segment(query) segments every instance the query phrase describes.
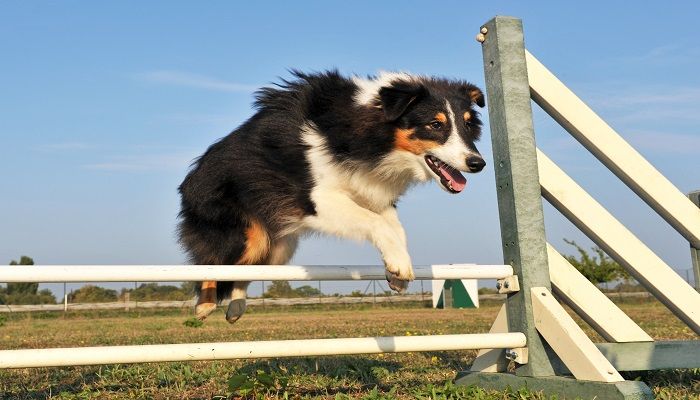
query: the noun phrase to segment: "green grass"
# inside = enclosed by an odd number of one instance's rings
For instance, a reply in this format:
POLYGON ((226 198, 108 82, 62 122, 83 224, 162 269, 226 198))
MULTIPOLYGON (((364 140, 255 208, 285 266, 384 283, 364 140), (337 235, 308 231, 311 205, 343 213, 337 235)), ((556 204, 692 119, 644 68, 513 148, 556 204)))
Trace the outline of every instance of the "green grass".
MULTIPOLYGON (((457 372, 469 368, 476 351, 460 351, 304 358, 120 365, 84 367, 0 370, 0 399, 213 399, 240 398, 347 399, 546 399, 540 394, 518 389, 498 393, 451 384, 457 372)), ((233 325, 226 323, 220 309, 202 325, 192 322, 190 310, 158 310, 70 312, 10 314, 0 328, 0 345, 2 349, 258 340, 368 336, 413 335, 486 332, 498 311, 498 304, 487 304, 476 310, 435 310, 415 304, 284 307, 251 307, 243 319, 233 325)), ((623 303, 621 307, 651 335, 659 339, 698 339, 693 333, 659 304, 651 300, 623 303)), ((627 379, 641 379, 649 383, 659 399, 700 399, 700 370, 674 370, 625 375, 627 379)), ((602 340, 588 330, 594 340, 602 340)))

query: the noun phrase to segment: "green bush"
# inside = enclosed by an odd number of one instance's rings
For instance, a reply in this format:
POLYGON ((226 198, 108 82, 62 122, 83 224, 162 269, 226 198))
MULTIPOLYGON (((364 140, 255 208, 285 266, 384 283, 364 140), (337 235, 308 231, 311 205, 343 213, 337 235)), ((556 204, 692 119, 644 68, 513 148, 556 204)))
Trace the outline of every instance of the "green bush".
POLYGON ((141 284, 137 289, 122 289, 120 296, 119 296, 123 301, 128 292, 130 301, 153 301, 170 300, 174 301, 181 300, 188 300, 192 298, 194 294, 194 287, 193 283, 188 282, 179 287, 171 285, 159 285, 155 283, 149 283, 141 284))
POLYGON ((612 259, 600 248, 596 246, 591 248, 594 255, 591 255, 574 241, 570 240, 564 239, 566 243, 574 246, 579 254, 578 258, 574 256, 565 256, 565 258, 591 282, 595 284, 613 281, 620 279, 626 281, 630 280, 631 276, 623 267, 612 259))
POLYGON ((68 296, 68 301, 72 303, 85 303, 108 302, 114 302, 118 300, 117 294, 117 290, 108 289, 92 285, 86 285, 77 290, 71 292, 68 296))
POLYGON ((196 328, 202 327, 204 325, 203 321, 200 320, 194 317, 188 319, 183 322, 183 325, 187 327, 196 328))

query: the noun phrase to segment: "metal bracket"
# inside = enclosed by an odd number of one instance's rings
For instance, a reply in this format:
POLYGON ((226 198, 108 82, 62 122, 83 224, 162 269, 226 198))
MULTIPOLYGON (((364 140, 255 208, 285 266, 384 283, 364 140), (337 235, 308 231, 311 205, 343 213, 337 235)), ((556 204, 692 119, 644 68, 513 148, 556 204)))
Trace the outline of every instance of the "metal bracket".
POLYGON ((497 280, 497 285, 498 293, 507 294, 517 292, 520 290, 520 287, 517 275, 513 275, 511 276, 497 280))
POLYGON ((506 349, 505 354, 506 359, 513 361, 518 364, 528 364, 528 349, 525 347, 522 348, 506 349))

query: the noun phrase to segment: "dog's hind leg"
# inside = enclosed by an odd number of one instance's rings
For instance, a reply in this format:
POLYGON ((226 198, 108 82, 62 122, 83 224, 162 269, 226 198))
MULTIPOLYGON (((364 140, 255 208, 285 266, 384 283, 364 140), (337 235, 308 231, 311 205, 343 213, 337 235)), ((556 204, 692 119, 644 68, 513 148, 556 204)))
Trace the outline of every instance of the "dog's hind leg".
POLYGON ((217 281, 203 281, 201 284, 197 301, 195 308, 195 315, 198 320, 203 320, 215 310, 217 306, 217 300, 216 296, 217 288, 217 281))
MULTIPOLYGON (((245 232, 245 243, 244 250, 242 255, 236 264, 250 265, 255 264, 264 264, 269 257, 271 247, 269 235, 261 223, 256 220, 251 219, 245 232)), ((230 323, 236 322, 244 313, 246 309, 246 294, 247 288, 250 282, 246 281, 233 282, 230 294, 231 301, 229 304, 226 314, 226 320, 230 323)))
POLYGON ((233 283, 233 288, 231 292, 231 301, 227 309, 226 316, 226 320, 230 323, 236 322, 245 312, 247 307, 246 306, 247 289, 250 283, 249 281, 238 281, 233 283))
MULTIPOLYGON (((271 265, 282 265, 287 263, 294 253, 296 249, 298 241, 296 237, 291 236, 276 240, 270 244, 269 251, 266 258, 259 262, 271 265)), ((226 318, 229 323, 234 323, 243 315, 246 309, 247 288, 251 282, 244 281, 240 282, 234 282, 233 288, 231 292, 231 299, 226 314, 226 318)))

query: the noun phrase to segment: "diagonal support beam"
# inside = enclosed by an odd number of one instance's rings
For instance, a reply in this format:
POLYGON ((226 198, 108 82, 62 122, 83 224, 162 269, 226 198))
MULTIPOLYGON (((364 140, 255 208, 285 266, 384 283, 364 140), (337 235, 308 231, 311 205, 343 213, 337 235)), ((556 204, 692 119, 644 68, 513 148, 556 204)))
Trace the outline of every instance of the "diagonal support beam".
POLYGON ((654 340, 594 285, 583 276, 569 261, 556 251, 553 246, 547 244, 548 257, 550 264, 550 275, 555 295, 568 305, 606 340, 610 342, 648 342, 654 340))
MULTIPOLYGON (((506 372, 509 361, 505 358, 505 349, 482 349, 479 352, 471 367, 470 371, 475 372, 506 372)), ((508 323, 506 306, 504 303, 500 309, 488 333, 508 333, 508 323)))
POLYGON ((616 261, 624 267, 650 292, 696 333, 700 335, 700 294, 693 288, 635 236, 543 153, 539 149, 537 154, 542 194, 550 203, 616 261))
POLYGON ((533 100, 597 158, 694 246, 700 249, 700 210, 666 178, 657 170, 604 121, 596 114, 530 53, 527 53, 527 72, 533 100))
POLYGON ((622 377, 585 334, 572 318, 554 298, 546 288, 540 287, 531 289, 532 302, 536 329, 557 354, 567 367, 578 380, 605 382, 620 382, 625 381, 622 377))

